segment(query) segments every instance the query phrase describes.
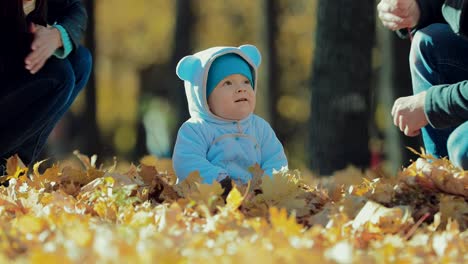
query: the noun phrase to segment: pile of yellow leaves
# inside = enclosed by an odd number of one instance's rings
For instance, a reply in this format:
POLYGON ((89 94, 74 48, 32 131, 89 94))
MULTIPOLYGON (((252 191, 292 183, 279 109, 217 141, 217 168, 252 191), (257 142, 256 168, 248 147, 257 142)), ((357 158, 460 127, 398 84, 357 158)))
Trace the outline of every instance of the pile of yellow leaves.
POLYGON ((108 168, 96 167, 96 156, 89 158, 76 152, 80 165, 55 165, 40 172, 40 162, 29 171, 16 156, 7 160, 7 173, 0 181, 9 180, 9 187, 0 187, 0 263, 187 263, 243 263, 251 261, 258 263, 352 263, 396 262, 411 263, 468 263, 468 178, 464 172, 452 166, 448 160, 438 160, 424 155, 398 175, 391 177, 380 175, 376 172, 362 172, 351 168, 337 173, 331 178, 303 179, 298 171, 283 171, 271 177, 262 177, 263 173, 258 166, 251 169, 254 177, 248 185, 235 185, 225 198, 220 184, 204 185, 197 174, 190 175, 188 179, 177 184, 173 172, 160 170, 160 161, 152 157, 144 157, 138 166, 132 166, 120 173, 116 163, 108 168))

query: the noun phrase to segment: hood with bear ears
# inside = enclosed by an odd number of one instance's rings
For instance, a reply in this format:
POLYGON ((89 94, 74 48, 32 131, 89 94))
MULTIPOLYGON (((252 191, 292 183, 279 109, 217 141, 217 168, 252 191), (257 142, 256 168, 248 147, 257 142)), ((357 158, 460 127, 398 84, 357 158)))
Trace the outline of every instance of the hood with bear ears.
POLYGON ((252 75, 254 79, 254 91, 256 94, 258 85, 257 76, 257 70, 261 62, 261 56, 259 51, 254 45, 243 45, 239 47, 213 47, 185 57, 180 60, 177 66, 176 71, 178 77, 184 81, 185 90, 188 102, 189 110, 191 117, 196 118, 200 118, 204 120, 219 123, 232 122, 233 120, 224 119, 213 114, 208 107, 208 101, 206 95, 206 86, 209 69, 212 63, 217 57, 230 53, 238 54, 240 56, 249 64, 252 70, 252 75))

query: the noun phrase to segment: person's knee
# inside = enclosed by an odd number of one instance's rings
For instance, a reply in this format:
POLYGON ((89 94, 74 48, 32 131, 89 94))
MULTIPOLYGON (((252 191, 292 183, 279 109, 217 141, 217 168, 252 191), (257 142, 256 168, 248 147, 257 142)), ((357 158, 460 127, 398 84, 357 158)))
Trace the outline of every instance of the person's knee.
POLYGON ((447 145, 448 152, 449 158, 453 164, 464 169, 468 169, 468 139, 466 136, 468 132, 468 122, 466 122, 453 131, 448 140, 447 145))
POLYGON ((73 87, 75 82, 75 75, 73 70, 69 62, 65 60, 54 58, 50 58, 41 70, 40 73, 42 73, 38 77, 42 79, 46 79, 55 81, 58 85, 58 87, 73 87))
POLYGON ((411 46, 410 61, 410 65, 412 66, 416 65, 419 60, 423 59, 427 63, 431 64, 433 59, 436 58, 438 52, 442 48, 446 48, 450 46, 450 38, 446 37, 450 34, 453 34, 447 24, 438 24, 432 24, 424 28, 417 31, 413 38, 411 46))
POLYGON ((86 48, 82 46, 78 46, 76 50, 77 56, 78 57, 80 61, 80 65, 85 68, 89 70, 91 69, 92 65, 92 56, 90 51, 86 48))
POLYGON ((69 59, 72 67, 75 74, 77 88, 81 90, 84 86, 88 80, 91 73, 92 67, 92 56, 90 51, 86 48, 82 46, 78 46, 74 53, 69 59))

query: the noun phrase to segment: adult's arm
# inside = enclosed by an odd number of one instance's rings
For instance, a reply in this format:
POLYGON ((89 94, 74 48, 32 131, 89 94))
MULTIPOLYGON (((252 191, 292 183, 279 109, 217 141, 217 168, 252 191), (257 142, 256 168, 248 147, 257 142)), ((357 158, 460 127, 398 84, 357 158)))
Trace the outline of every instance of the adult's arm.
POLYGON ((428 90, 425 100, 425 112, 429 122, 434 128, 445 128, 460 125, 468 120, 468 80, 449 85, 440 85, 434 86, 428 90))
POLYGON ((48 0, 48 24, 55 24, 59 25, 65 29, 69 36, 73 46, 73 49, 78 46, 86 28, 87 24, 87 14, 81 0, 48 0))

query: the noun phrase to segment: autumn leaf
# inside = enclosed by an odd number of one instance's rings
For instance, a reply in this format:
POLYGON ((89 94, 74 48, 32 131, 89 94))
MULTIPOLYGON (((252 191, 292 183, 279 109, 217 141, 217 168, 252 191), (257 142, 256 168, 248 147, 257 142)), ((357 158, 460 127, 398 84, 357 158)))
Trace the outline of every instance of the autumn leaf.
POLYGON ((251 190, 255 190, 259 189, 261 184, 262 184, 262 180, 264 175, 264 169, 263 171, 258 163, 257 163, 249 168, 249 172, 252 174, 252 178, 250 181, 250 186, 251 190))
MULTIPOLYGON (((168 159, 159 159, 154 156, 147 155, 140 159, 140 163, 142 168, 142 171, 144 170, 143 168, 151 168, 155 169, 158 173, 160 175, 165 178, 166 182, 170 184, 175 184, 177 180, 177 178, 173 170, 172 160, 168 159)), ((140 175, 144 178, 144 179, 146 183, 145 176, 146 175, 140 175)))
POLYGON ((224 191, 220 183, 215 181, 211 184, 210 184, 195 183, 199 192, 195 192, 189 197, 195 200, 200 202, 200 201, 204 202, 208 205, 210 205, 216 200, 221 200, 221 195, 224 191))
POLYGON ((447 195, 442 195, 440 199, 439 209, 440 211, 441 223, 444 228, 450 219, 457 221, 461 228, 464 230, 468 228, 468 204, 464 198, 460 197, 453 196, 447 195))
POLYGON ((7 175, 1 176, 0 179, 0 183, 2 183, 11 179, 19 179, 19 178, 27 175, 28 169, 17 155, 15 155, 7 159, 6 164, 6 169, 7 175))
POLYGON ((168 261, 181 262, 212 259, 216 262, 244 262, 254 258, 273 263, 319 261, 328 261, 365 263, 377 259, 382 262, 434 262, 463 263, 465 255, 467 211, 465 198, 457 190, 462 178, 455 167, 445 160, 433 159, 425 169, 412 164, 397 177, 375 177, 353 169, 340 172, 340 176, 304 181, 299 171, 283 171, 270 177, 265 175, 253 193, 248 185, 234 186, 224 202, 220 196, 223 191, 219 183, 203 184, 197 172, 175 186, 161 171, 158 166, 126 165, 125 173, 118 172, 116 162, 112 168, 95 168, 95 161, 89 160, 88 168, 78 168, 68 164, 62 168, 59 164, 47 168, 41 176, 37 165, 30 180, 24 175, 12 180, 9 187, 0 187, 0 261, 14 259, 19 262, 43 261, 82 262, 82 255, 90 262, 150 262, 163 254, 168 261), (343 186, 336 193, 329 197, 326 186, 343 186), (45 252, 43 245, 54 249, 55 260, 45 252), (53 180, 59 183, 52 188, 46 186, 53 180), (432 185, 431 192, 420 183, 432 185), (354 179, 346 179, 346 173, 350 173, 354 179), (406 248, 408 254, 396 254, 406 248), (46 188, 35 188, 45 183, 46 188))
POLYGON ((141 164, 139 174, 141 178, 146 185, 151 185, 153 181, 157 178, 159 174, 156 168, 157 167, 150 166, 143 164, 141 164))
POLYGON ((242 195, 238 190, 236 186, 234 186, 229 193, 226 200, 226 207, 230 208, 230 210, 237 210, 242 203, 243 202, 243 198, 242 195))
POLYGON ((57 165, 53 165, 52 167, 46 169, 46 170, 39 178, 40 181, 47 183, 55 182, 56 183, 60 182, 61 178, 60 180, 61 173, 60 169, 57 165))
POLYGON ((412 175, 415 175, 417 183, 424 188, 433 191, 437 189, 444 192, 464 196, 462 197, 468 198, 468 176, 466 176, 464 171, 453 166, 449 161, 444 159, 440 160, 434 160, 430 162, 420 157, 416 162, 411 165, 412 175))
POLYGON ((85 168, 85 169, 96 168, 97 155, 93 155, 90 159, 88 156, 82 154, 77 150, 76 149, 73 153, 82 163, 85 168))
POLYGON ((279 209, 275 207, 271 207, 269 211, 270 215, 270 219, 272 226, 277 232, 281 232, 285 234, 287 236, 296 236, 300 234, 302 229, 303 229, 303 226, 299 225, 296 221, 295 215, 288 216, 287 210, 283 208, 279 209))
POLYGON ((200 175, 198 171, 193 171, 195 172, 190 173, 188 177, 179 183, 174 186, 174 188, 178 194, 182 197, 189 197, 191 193, 193 193, 198 192, 198 188, 196 184, 201 183, 201 179, 200 175))
POLYGON ((410 217, 411 213, 409 208, 405 207, 387 208, 377 203, 370 201, 369 200, 361 210, 354 220, 352 225, 354 229, 359 229, 357 228, 364 227, 371 228, 370 230, 374 232, 380 232, 392 234, 396 233, 407 228, 410 223, 410 217))
POLYGON ((255 199, 259 202, 264 202, 270 206, 285 208, 290 212, 295 210, 297 215, 301 216, 307 213, 306 204, 305 200, 299 197, 302 191, 299 187, 299 180, 295 176, 291 174, 286 174, 278 173, 270 177, 264 177, 260 187, 261 187, 262 193, 258 195, 255 199))
POLYGON ((26 168, 27 168, 18 155, 15 155, 7 159, 6 164, 6 170, 8 175, 14 175, 16 174, 18 170, 22 170, 26 168))

